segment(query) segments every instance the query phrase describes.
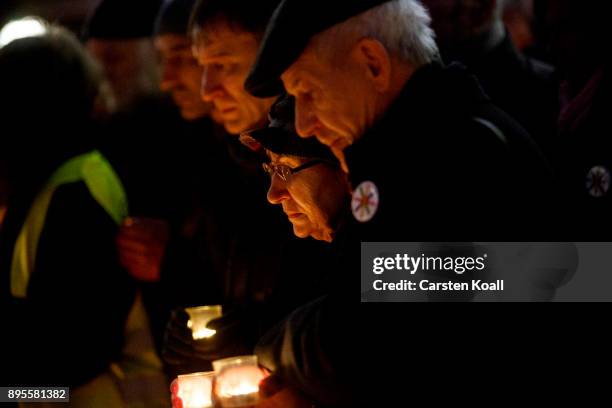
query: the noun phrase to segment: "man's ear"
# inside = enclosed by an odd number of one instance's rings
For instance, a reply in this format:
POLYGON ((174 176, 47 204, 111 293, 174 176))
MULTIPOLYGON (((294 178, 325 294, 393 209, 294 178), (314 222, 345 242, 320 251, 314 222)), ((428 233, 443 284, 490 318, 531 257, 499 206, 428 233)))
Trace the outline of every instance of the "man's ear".
POLYGON ((357 44, 354 50, 354 55, 365 71, 366 76, 373 84, 376 89, 381 92, 385 91, 390 87, 391 77, 391 58, 386 48, 377 40, 370 38, 362 38, 357 44))

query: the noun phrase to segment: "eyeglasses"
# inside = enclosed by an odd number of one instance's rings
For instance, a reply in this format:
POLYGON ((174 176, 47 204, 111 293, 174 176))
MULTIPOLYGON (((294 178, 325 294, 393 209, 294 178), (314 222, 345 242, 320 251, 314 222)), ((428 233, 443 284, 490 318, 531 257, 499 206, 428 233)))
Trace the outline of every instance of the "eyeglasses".
POLYGON ((283 180, 283 181, 288 182, 293 174, 314 166, 320 164, 327 162, 324 160, 312 160, 300 166, 293 168, 283 164, 263 163, 263 168, 266 173, 272 178, 275 174, 283 180))

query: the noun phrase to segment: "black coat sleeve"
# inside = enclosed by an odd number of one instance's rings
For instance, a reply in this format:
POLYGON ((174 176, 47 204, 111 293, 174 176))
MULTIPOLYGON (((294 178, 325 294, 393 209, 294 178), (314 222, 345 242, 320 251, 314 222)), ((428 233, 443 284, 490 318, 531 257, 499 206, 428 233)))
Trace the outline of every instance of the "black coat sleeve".
POLYGON ((324 296, 296 310, 264 336, 260 341, 255 350, 261 364, 289 384, 299 389, 312 400, 324 406, 344 407, 355 406, 360 397, 359 380, 355 378, 357 362, 351 352, 355 348, 353 342, 360 342, 356 315, 354 309, 342 297, 324 296))

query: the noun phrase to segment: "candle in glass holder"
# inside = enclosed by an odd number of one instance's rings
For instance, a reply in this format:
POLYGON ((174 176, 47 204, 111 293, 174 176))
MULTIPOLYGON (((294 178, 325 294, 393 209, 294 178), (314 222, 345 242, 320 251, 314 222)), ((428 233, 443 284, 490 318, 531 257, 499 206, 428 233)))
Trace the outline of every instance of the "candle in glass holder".
POLYGON ((213 371, 183 375, 179 375, 177 380, 178 384, 178 390, 177 395, 181 400, 183 404, 183 408, 208 408, 213 407, 212 398, 212 384, 215 374, 213 371))
POLYGON ((223 408, 233 408, 253 406, 258 403, 259 395, 259 384, 266 376, 263 371, 259 368, 257 361, 257 356, 240 356, 213 361, 213 365, 216 375, 214 392, 216 399, 223 408))
POLYGON ((197 340, 211 337, 217 332, 206 327, 211 320, 218 318, 222 316, 222 306, 218 305, 214 305, 210 306, 204 306, 188 308, 185 309, 189 316, 188 327, 191 328, 193 339, 197 340))

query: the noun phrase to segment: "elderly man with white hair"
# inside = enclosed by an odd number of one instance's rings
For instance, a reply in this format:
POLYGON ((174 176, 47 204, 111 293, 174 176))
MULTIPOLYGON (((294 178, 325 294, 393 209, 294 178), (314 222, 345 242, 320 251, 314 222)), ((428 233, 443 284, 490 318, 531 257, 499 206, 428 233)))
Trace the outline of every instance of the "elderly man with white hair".
POLYGON ((354 0, 306 3, 293 0, 286 0, 281 3, 270 23, 255 65, 246 83, 247 90, 258 96, 274 95, 282 85, 296 100, 296 130, 301 137, 314 136, 332 149, 348 173, 353 188, 352 207, 361 241, 380 241, 471 240, 476 237, 508 239, 510 233, 521 231, 527 226, 538 229, 532 222, 542 219, 535 206, 549 192, 551 177, 547 164, 525 131, 488 99, 473 76, 460 64, 444 66, 440 59, 427 11, 418 0, 354 0), (528 199, 529 207, 520 204, 528 199))
MULTIPOLYGON (((526 132, 487 98, 475 78, 459 65, 445 66, 440 59, 428 13, 418 0, 356 0, 314 1, 284 0, 273 14, 245 88, 258 97, 273 95, 283 88, 295 98, 295 128, 300 137, 314 137, 331 148, 347 173, 352 187, 352 222, 347 222, 350 240, 341 254, 342 283, 330 295, 294 311, 287 320, 265 336, 257 350, 261 362, 285 382, 305 394, 309 400, 324 406, 392 406, 376 399, 392 396, 391 380, 398 367, 411 366, 390 343, 412 344, 414 339, 404 339, 397 326, 418 327, 421 334, 429 329, 410 321, 415 315, 398 306, 373 315, 374 308, 358 307, 357 294, 361 242, 480 241, 513 240, 516 233, 546 232, 545 218, 539 210, 552 183, 548 166, 526 132), (394 369, 383 366, 393 361, 394 369)), ((259 406, 272 406, 273 396, 259 406)))

